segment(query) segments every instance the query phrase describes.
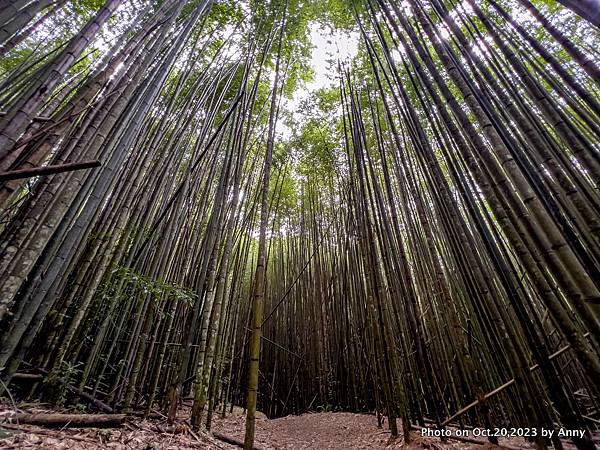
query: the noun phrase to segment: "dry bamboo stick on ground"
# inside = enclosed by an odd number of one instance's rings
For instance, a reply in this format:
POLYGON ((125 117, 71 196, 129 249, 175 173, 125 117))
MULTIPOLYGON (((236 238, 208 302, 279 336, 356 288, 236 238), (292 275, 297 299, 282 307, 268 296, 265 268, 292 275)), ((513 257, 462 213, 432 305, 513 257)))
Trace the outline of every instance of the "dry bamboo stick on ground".
POLYGON ((18 423, 42 426, 51 428, 58 427, 83 427, 106 428, 120 427, 126 418, 126 414, 71 414, 49 413, 19 413, 8 417, 13 421, 18 423))

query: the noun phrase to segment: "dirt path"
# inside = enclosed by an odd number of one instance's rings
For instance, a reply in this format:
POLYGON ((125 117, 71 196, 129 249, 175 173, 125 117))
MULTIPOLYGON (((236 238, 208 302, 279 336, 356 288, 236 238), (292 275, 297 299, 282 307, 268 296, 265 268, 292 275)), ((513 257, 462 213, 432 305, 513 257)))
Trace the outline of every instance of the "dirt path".
MULTIPOLYGON (((377 428, 375 416, 347 413, 316 413, 297 416, 289 416, 269 421, 264 415, 257 419, 256 446, 263 450, 280 449, 300 450, 309 449, 338 450, 357 449, 384 449, 389 438, 389 431, 377 428)), ((244 417, 240 415, 234 415, 227 419, 216 423, 214 431, 219 432, 243 441, 244 429, 244 417)))

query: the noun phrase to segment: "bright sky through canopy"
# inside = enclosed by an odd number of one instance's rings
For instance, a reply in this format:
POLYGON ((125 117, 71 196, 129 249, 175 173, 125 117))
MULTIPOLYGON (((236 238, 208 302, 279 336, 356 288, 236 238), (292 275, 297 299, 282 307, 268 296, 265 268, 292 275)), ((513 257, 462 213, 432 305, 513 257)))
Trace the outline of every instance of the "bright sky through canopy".
MULTIPOLYGON (((358 51, 359 33, 355 32, 349 33, 337 30, 333 31, 313 21, 310 26, 310 38, 313 45, 310 64, 314 72, 313 80, 293 93, 293 99, 284 101, 285 108, 292 113, 297 120, 302 121, 302 115, 296 113, 301 102, 309 97, 310 93, 322 88, 327 88, 336 86, 338 82, 336 71, 337 62, 350 60, 355 57, 358 51)), ((278 125, 278 130, 284 139, 290 137, 292 131, 281 121, 278 125)))

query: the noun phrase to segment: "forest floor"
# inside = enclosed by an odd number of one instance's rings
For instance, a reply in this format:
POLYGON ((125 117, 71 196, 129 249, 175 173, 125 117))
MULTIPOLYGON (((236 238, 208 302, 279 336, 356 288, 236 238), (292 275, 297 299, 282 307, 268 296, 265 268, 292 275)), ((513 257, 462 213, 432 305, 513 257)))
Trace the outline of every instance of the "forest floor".
MULTIPOLYGON (((194 433, 188 425, 189 411, 182 411, 175 426, 168 426, 165 420, 128 419, 121 428, 100 429, 96 428, 72 428, 50 429, 32 425, 16 424, 9 417, 14 414, 14 408, 0 404, 0 449, 45 449, 49 450, 112 449, 163 450, 192 449, 228 450, 241 448, 225 440, 243 442, 245 418, 241 409, 237 408, 225 418, 215 416, 211 433, 194 433)), ((501 440, 502 448, 489 444, 481 445, 459 442, 452 440, 442 443, 439 438, 422 438, 419 432, 413 432, 413 441, 406 446, 401 440, 391 443, 389 431, 385 428, 378 428, 376 418, 372 415, 335 412, 321 413, 312 413, 270 420, 262 413, 257 413, 255 448, 259 450, 337 450, 360 449, 417 450, 421 449, 438 450, 488 450, 506 448, 513 449, 533 449, 532 445, 525 442, 521 439, 501 440)), ((50 412, 32 404, 19 406, 19 410, 30 412, 50 412)), ((572 445, 566 445, 565 449, 573 449, 572 445)))

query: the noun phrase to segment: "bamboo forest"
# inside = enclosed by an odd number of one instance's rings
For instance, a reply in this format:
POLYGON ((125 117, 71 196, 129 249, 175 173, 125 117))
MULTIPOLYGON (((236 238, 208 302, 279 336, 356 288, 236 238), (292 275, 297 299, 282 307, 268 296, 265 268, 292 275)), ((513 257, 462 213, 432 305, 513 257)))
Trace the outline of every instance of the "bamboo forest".
POLYGON ((0 448, 93 449, 524 449, 591 450, 600 448, 600 0, 0 0, 0 448))

